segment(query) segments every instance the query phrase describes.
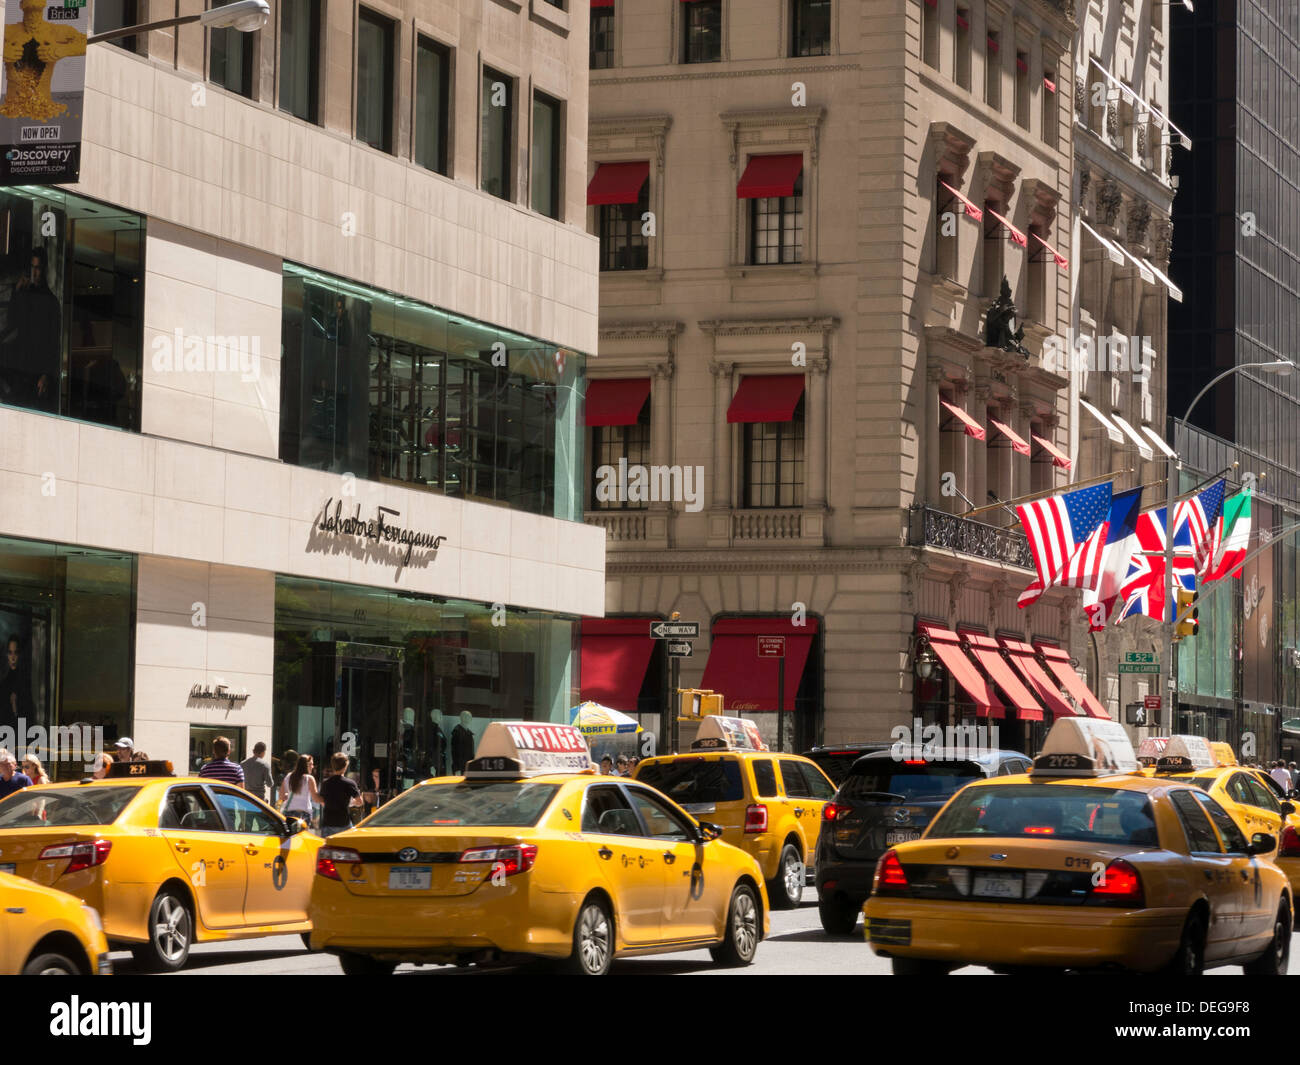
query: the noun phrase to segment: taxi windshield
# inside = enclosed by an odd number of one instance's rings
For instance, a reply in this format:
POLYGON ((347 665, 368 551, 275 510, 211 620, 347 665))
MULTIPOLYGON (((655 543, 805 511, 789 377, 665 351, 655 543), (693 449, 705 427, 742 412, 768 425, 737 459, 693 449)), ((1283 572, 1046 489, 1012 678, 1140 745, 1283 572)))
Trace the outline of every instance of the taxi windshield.
POLYGON ((441 827, 445 826, 502 827, 529 827, 535 825, 558 790, 558 785, 523 781, 495 781, 431 784, 413 788, 377 811, 365 822, 365 827, 441 827))
POLYGON ((105 825, 114 822, 128 804, 139 792, 139 788, 131 786, 122 787, 74 788, 19 793, 0 804, 0 829, 105 825))
POLYGON ((1065 839, 1079 841, 1157 846, 1158 842, 1151 806, 1146 794, 1122 790, 1075 786, 1010 785, 972 788, 957 796, 934 823, 925 838, 952 838, 986 836, 1065 839))
POLYGON ((875 800, 886 803, 944 801, 967 784, 975 780, 984 778, 984 774, 978 766, 970 762, 928 762, 912 765, 887 759, 870 759, 857 764, 841 786, 841 798, 869 802, 875 800))
POLYGON ((733 757, 721 759, 687 758, 679 761, 643 764, 635 777, 639 782, 652 786, 682 805, 726 802, 743 800, 745 796, 738 760, 733 757))

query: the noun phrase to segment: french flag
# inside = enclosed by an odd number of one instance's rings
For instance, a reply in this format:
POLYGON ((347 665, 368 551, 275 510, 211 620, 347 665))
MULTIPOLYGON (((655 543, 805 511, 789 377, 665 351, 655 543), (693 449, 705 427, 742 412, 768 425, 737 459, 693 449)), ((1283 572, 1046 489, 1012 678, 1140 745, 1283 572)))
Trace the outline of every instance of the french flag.
POLYGON ((1083 609, 1090 622, 1090 631, 1102 631, 1112 614, 1122 586, 1129 571, 1130 561, 1140 549, 1137 526, 1141 505, 1142 487, 1113 496, 1108 520, 1092 536, 1105 538, 1097 582, 1084 590, 1083 609))

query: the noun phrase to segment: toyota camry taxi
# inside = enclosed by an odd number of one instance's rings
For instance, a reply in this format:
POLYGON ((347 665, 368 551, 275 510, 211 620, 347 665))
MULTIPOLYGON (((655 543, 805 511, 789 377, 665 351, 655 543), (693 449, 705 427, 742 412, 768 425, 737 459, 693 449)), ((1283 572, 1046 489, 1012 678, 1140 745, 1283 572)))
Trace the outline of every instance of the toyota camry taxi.
POLYGON ((337 954, 345 974, 388 974, 400 963, 464 964, 549 959, 571 972, 594 975, 606 974, 613 958, 708 947, 717 962, 728 965, 748 965, 768 928, 768 906, 761 873, 751 857, 719 840, 716 826, 697 822, 660 793, 628 779, 595 775, 585 739, 574 726, 523 722, 491 722, 463 776, 427 779, 371 814, 355 828, 333 835, 320 850, 311 901, 312 948, 337 954))
POLYGON ((99 916, 94 909, 68 894, 34 884, 7 873, 0 873, 0 975, 105 975, 112 972, 108 946, 99 916))
POLYGON ((1210 967, 1237 963, 1251 973, 1280 974, 1287 970, 1292 922, 1291 890, 1285 875, 1266 858, 1276 841, 1262 832, 1246 839, 1231 816, 1209 795, 1185 781, 1143 774, 1122 726, 1112 721, 1063 717, 1053 727, 1030 773, 973 782, 954 795, 918 841, 899 845, 882 855, 865 911, 868 941, 878 955, 892 957, 895 974, 942 974, 971 963, 1003 971, 1110 967, 1149 972, 1197 974, 1210 967))
POLYGON ((107 779, 42 785, 24 789, 0 803, 0 870, 79 898, 101 914, 105 935, 116 950, 127 946, 145 969, 174 970, 185 965, 192 943, 310 931, 306 911, 320 838, 304 830, 298 818, 288 820, 241 788, 210 779, 174 777, 169 762, 114 763, 107 779))
POLYGON ((658 789, 693 815, 704 816, 721 827, 725 841, 753 855, 762 870, 774 908, 794 908, 802 899, 808 868, 814 866, 825 806, 835 797, 835 787, 816 763, 800 755, 771 753, 761 739, 756 725, 748 719, 711 715, 704 718, 689 753, 642 759, 634 770, 635 779, 658 789))
POLYGON ((1287 877, 1292 889, 1292 898, 1300 887, 1300 817, 1293 803, 1278 797, 1263 772, 1239 765, 1229 745, 1220 743, 1207 743, 1203 738, 1192 736, 1171 736, 1165 748, 1164 755, 1155 771, 1157 776, 1184 782, 1208 792, 1229 813, 1246 836, 1264 832, 1277 842, 1277 850, 1270 855, 1287 877))

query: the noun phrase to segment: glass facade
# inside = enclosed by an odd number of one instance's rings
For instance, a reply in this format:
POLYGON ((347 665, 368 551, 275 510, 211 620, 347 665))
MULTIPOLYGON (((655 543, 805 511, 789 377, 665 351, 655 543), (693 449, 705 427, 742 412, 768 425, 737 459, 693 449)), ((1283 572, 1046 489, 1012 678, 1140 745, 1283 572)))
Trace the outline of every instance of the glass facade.
POLYGON ((284 278, 281 383, 281 460, 299 465, 425 488, 459 498, 495 503, 567 520, 581 521, 584 359, 574 352, 407 299, 286 263, 284 278))
POLYGON ((0 250, 0 402, 136 431, 140 429, 140 399, 142 360, 144 217, 52 188, 19 185, 0 191, 0 229, 4 237, 0 250))
POLYGON ((131 722, 135 621, 135 556, 0 537, 0 705, 0 744, 39 756, 52 779, 79 779, 98 750, 125 733, 131 722))
POLYGON ((325 766, 334 751, 348 752, 365 788, 392 795, 427 777, 461 771, 489 721, 501 719, 568 722, 571 708, 579 703, 578 650, 580 627, 578 620, 538 611, 506 610, 503 616, 487 604, 413 596, 379 589, 280 576, 276 582, 273 754, 291 748, 325 766))

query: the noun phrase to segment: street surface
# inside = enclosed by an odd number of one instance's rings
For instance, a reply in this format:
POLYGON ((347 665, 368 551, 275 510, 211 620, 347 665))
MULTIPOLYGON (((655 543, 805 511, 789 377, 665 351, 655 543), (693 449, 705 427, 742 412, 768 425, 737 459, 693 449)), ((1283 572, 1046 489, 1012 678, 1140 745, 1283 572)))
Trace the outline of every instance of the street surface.
MULTIPOLYGON (((718 969, 706 950, 614 961, 612 975, 823 975, 890 974, 890 961, 876 956, 864 941, 861 922, 852 937, 830 937, 822 930, 813 892, 805 892, 805 902, 798 910, 774 912, 770 936, 760 945, 755 963, 744 969, 718 969)), ((194 946, 187 967, 176 975, 343 975, 335 957, 308 952, 297 935, 194 946)), ((491 969, 404 965, 398 968, 396 975, 497 975, 521 972, 518 968, 504 966, 491 969)), ((137 974, 132 956, 125 951, 112 954, 115 974, 137 974)), ((1291 973, 1300 973, 1300 934, 1293 936, 1291 973)), ((990 975, 986 969, 966 966, 954 975, 990 975)), ((1210 970, 1210 975, 1243 974, 1240 966, 1210 970)))

